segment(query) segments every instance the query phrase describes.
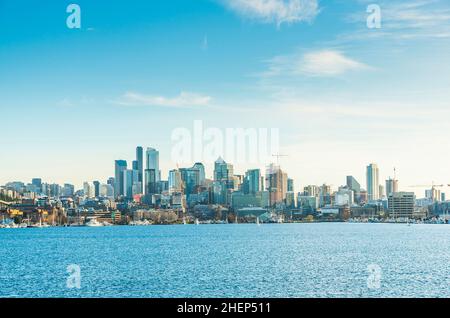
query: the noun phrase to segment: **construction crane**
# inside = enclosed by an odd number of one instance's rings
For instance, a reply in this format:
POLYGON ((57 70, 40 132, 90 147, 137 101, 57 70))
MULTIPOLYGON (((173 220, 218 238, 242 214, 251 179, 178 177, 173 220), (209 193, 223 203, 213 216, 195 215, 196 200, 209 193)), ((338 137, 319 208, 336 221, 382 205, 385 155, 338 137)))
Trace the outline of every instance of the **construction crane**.
POLYGON ((428 187, 435 188, 440 188, 448 186, 450 187, 450 184, 444 185, 446 184, 439 184, 439 185, 434 183, 433 181, 431 185, 430 184, 424 185, 411 185, 407 187, 414 188, 424 188, 428 187))
POLYGON ((282 157, 288 157, 288 155, 277 154, 273 154, 272 157, 277 157, 277 165, 279 165, 279 159, 282 157))

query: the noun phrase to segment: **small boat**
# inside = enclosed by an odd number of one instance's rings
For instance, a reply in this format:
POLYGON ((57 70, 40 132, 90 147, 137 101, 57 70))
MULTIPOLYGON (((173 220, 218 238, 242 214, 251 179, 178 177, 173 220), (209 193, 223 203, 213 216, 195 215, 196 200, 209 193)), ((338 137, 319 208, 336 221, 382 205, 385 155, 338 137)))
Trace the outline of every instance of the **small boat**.
POLYGON ((200 223, 198 219, 195 219, 195 225, 199 225, 200 223))
POLYGON ((91 219, 90 221, 86 223, 86 226, 89 227, 102 227, 105 226, 101 223, 96 220, 98 219, 91 219))
POLYGON ((258 216, 256 219, 256 223, 259 227, 261 225, 260 222, 260 220, 258 216))

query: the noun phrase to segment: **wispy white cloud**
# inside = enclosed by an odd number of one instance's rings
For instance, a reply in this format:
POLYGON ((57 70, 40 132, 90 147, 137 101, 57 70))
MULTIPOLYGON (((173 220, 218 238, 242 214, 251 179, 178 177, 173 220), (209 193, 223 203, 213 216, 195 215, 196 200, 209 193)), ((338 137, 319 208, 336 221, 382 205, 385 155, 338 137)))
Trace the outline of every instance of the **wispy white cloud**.
POLYGON ((262 75, 267 77, 288 75, 286 76, 296 76, 300 75, 330 77, 337 76, 352 71, 358 71, 371 69, 371 67, 363 63, 346 56, 342 52, 334 50, 321 50, 291 55, 278 56, 268 61, 269 70, 262 75))
POLYGON ((195 93, 187 92, 182 92, 177 96, 171 97, 152 95, 145 95, 140 93, 134 92, 126 92, 116 103, 120 105, 127 106, 149 106, 170 107, 179 108, 186 107, 205 106, 209 105, 212 99, 210 96, 195 93))
POLYGON ((336 76, 351 71, 356 71, 370 68, 367 65, 347 57, 340 52, 331 50, 325 50, 305 54, 297 67, 297 72, 317 76, 336 76))
POLYGON ((318 0, 221 0, 225 5, 245 18, 250 18, 265 23, 275 23, 279 26, 283 23, 295 23, 305 21, 310 21, 315 18, 319 11, 318 0))

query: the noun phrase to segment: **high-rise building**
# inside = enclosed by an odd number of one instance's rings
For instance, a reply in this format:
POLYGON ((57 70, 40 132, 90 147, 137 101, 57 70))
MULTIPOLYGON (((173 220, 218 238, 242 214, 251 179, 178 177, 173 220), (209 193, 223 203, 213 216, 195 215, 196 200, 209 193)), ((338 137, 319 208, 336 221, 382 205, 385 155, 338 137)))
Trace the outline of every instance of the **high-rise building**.
POLYGON ((318 186, 314 185, 309 185, 305 187, 304 186, 304 190, 303 195, 305 196, 309 196, 318 197, 320 191, 318 186))
POLYGON ((368 199, 369 201, 373 200, 377 200, 380 198, 379 189, 379 170, 377 164, 371 163, 373 164, 368 165, 367 168, 366 173, 367 187, 368 199))
POLYGON ((233 189, 234 187, 234 176, 233 165, 231 164, 226 163, 220 156, 216 161, 214 167, 214 181, 221 182, 225 183, 227 188, 229 189, 233 189))
POLYGON ((352 205, 354 201, 354 191, 347 187, 341 187, 335 194, 335 200, 334 204, 338 206, 352 205))
POLYGON ((114 177, 110 177, 109 179, 108 177, 107 184, 112 186, 114 190, 115 186, 115 179, 114 177))
POLYGON ((323 184, 319 189, 319 201, 320 207, 323 207, 327 205, 331 205, 333 203, 333 199, 331 187, 330 185, 323 184))
POLYGON ((425 190, 425 197, 433 202, 437 202, 437 201, 441 200, 441 191, 435 187, 434 186, 429 190, 425 190))
POLYGON ((155 169, 145 169, 145 182, 144 180, 145 186, 144 185, 145 191, 145 195, 149 195, 156 194, 157 192, 157 173, 155 169))
POLYGON ((415 196, 413 192, 398 192, 396 193, 392 193, 388 198, 388 206, 389 216, 395 218, 412 218, 414 211, 415 200, 415 196))
POLYGON ((360 193, 361 189, 361 187, 358 181, 352 176, 347 176, 347 180, 346 184, 349 189, 355 192, 355 194, 356 194, 360 193))
POLYGON ((251 169, 246 172, 244 180, 242 189, 245 195, 246 194, 253 194, 253 195, 262 190, 261 184, 261 174, 260 169, 251 169))
POLYGON ((83 185, 84 195, 88 198, 94 198, 95 196, 95 188, 93 183, 88 182, 84 182, 83 185))
POLYGON ((182 184, 181 172, 177 169, 175 169, 170 171, 169 172, 168 181, 169 193, 181 193, 183 189, 182 184))
POLYGON ((352 176, 347 176, 346 181, 347 188, 353 191, 353 193, 354 201, 359 203, 361 200, 361 187, 359 182, 352 176))
POLYGON ((153 148, 147 148, 146 153, 146 169, 149 170, 154 170, 155 172, 155 177, 156 182, 160 181, 159 159, 159 151, 153 148))
POLYGON ((287 191, 290 192, 294 192, 294 180, 290 178, 288 178, 287 183, 287 191))
POLYGON ((379 192, 378 190, 379 195, 379 199, 381 199, 385 197, 385 188, 384 186, 380 184, 379 187, 379 192))
POLYGON ((116 160, 115 163, 115 185, 114 190, 116 198, 117 197, 123 195, 124 195, 124 171, 127 170, 127 162, 124 160, 116 160))
POLYGON ((386 195, 388 196, 394 193, 397 193, 398 191, 398 180, 394 179, 390 178, 386 180, 386 195))
POLYGON ((100 182, 98 181, 93 181, 94 189, 94 195, 95 197, 99 197, 100 195, 100 182))
POLYGON ((32 183, 33 187, 34 186, 37 193, 41 193, 42 191, 42 179, 40 178, 33 178, 31 183, 32 183))
POLYGON ((188 201, 191 195, 200 193, 199 192, 200 182, 200 176, 201 170, 194 166, 195 167, 189 168, 183 168, 179 169, 180 171, 184 192, 188 201))
POLYGON ((297 197, 297 208, 301 209, 303 215, 314 214, 316 211, 319 205, 318 198, 317 196, 306 196, 301 193, 299 193, 297 197))
POLYGON ((282 171, 279 166, 272 164, 267 167, 266 174, 266 185, 269 192, 269 201, 271 206, 272 206, 278 203, 282 203, 286 198, 288 179, 287 174, 282 171))
POLYGON ((62 192, 62 195, 68 197, 73 196, 75 191, 74 185, 70 184, 64 184, 62 192))
POLYGON ((137 169, 136 169, 138 172, 138 182, 142 183, 141 184, 140 194, 141 193, 143 193, 143 186, 144 182, 143 175, 144 166, 143 155, 143 149, 141 146, 137 146, 139 147, 136 147, 136 153, 137 169))
POLYGON ((136 195, 136 190, 135 185, 138 184, 138 170, 128 169, 123 171, 123 179, 124 183, 123 186, 124 190, 124 194, 123 195, 128 198, 132 198, 135 193, 136 195))
POLYGON ((199 171, 199 185, 204 185, 205 183, 205 168, 203 164, 201 163, 195 163, 192 169, 195 169, 199 171))
POLYGON ((110 184, 101 184, 100 187, 100 196, 102 197, 113 198, 114 196, 114 187, 110 184))

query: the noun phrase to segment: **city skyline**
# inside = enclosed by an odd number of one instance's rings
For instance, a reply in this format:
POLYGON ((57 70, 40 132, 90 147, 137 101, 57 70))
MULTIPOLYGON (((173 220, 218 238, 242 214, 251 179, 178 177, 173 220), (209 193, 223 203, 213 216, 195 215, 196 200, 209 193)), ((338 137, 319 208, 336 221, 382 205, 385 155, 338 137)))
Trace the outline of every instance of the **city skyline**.
MULTIPOLYGON (((356 173, 350 173, 343 175, 342 180, 338 183, 334 184, 326 181, 319 183, 301 183, 292 178, 292 174, 280 164, 271 163, 263 167, 254 167, 243 171, 232 162, 225 162, 220 156, 215 162, 211 163, 199 162, 193 163, 194 167, 198 164, 202 164, 203 175, 203 179, 213 180, 220 179, 215 174, 217 167, 217 163, 223 163, 231 166, 231 172, 232 176, 241 176, 245 177, 254 171, 258 171, 261 177, 267 176, 269 171, 274 166, 282 169, 293 183, 294 193, 304 192, 304 188, 311 186, 320 186, 324 185, 329 186, 332 191, 336 191, 342 186, 358 183, 358 188, 366 191, 369 200, 376 200, 389 196, 389 191, 396 192, 414 192, 417 198, 422 198, 426 197, 426 193, 437 186, 438 190, 446 196, 448 195, 446 190, 450 185, 449 183, 441 184, 433 181, 431 184, 423 185, 402 186, 401 180, 399 181, 396 168, 393 169, 393 174, 385 178, 380 176, 380 169, 376 163, 370 163, 365 166, 365 178, 358 178, 356 173), (211 166, 212 170, 208 172, 207 166, 211 166)), ((176 171, 183 171, 190 167, 179 166, 173 167, 166 171, 159 170, 159 150, 155 148, 151 147, 136 146, 135 157, 131 159, 116 159, 113 174, 104 178, 85 178, 83 182, 79 185, 68 180, 59 183, 46 180, 44 176, 35 176, 29 179, 32 185, 36 179, 40 182, 44 182, 50 185, 54 184, 75 186, 75 190, 82 189, 86 189, 86 183, 94 184, 99 183, 97 186, 110 184, 111 178, 115 181, 112 185, 116 197, 118 193, 127 193, 124 184, 125 173, 129 172, 130 183, 130 187, 139 182, 137 192, 143 194, 153 192, 146 190, 146 185, 149 177, 145 174, 147 170, 155 171, 153 177, 155 185, 160 181, 171 182, 171 172, 176 171), (140 179, 139 172, 142 164, 144 175, 140 179), (145 148, 145 157, 143 157, 143 151, 145 148), (144 160, 139 164, 140 159, 144 160)), ((26 185, 28 180, 10 180, 0 185, 3 185, 13 182, 22 182, 26 185)), ((134 191, 130 188, 129 192, 134 191)))
MULTIPOLYGON (((405 186, 450 182, 448 139, 450 67, 446 53, 449 49, 450 26, 447 19, 450 9, 447 1, 378 1, 382 14, 381 29, 369 29, 366 25, 368 1, 304 1, 306 11, 287 10, 282 6, 266 7, 233 0, 180 1, 153 3, 139 2, 129 6, 124 14, 121 3, 77 2, 81 8, 81 29, 68 29, 66 4, 39 3, 5 0, 0 4, 0 107, 5 120, 0 146, 8 152, 0 157, 0 183, 41 176, 53 183, 71 182, 81 187, 86 175, 104 181, 111 175, 110 158, 130 158, 128 150, 132 144, 151 144, 160 151, 163 176, 178 163, 171 161, 171 133, 178 127, 192 128, 194 120, 201 119, 208 126, 223 130, 228 127, 255 128, 278 128, 280 132, 280 154, 288 155, 279 162, 299 186, 306 184, 341 184, 346 175, 352 175, 364 181, 367 163, 374 162, 380 167, 380 179, 383 185, 396 167, 401 189, 410 190, 405 186)), ((236 170, 241 174, 255 166, 241 164, 236 170)), ((206 167, 208 174, 213 170, 210 162, 206 167)), ((423 195, 424 189, 411 189, 423 195)), ((265 164, 255 168, 265 169, 265 164)))

